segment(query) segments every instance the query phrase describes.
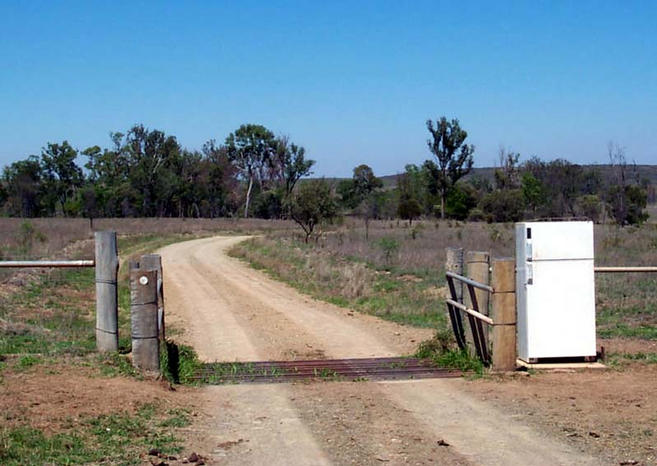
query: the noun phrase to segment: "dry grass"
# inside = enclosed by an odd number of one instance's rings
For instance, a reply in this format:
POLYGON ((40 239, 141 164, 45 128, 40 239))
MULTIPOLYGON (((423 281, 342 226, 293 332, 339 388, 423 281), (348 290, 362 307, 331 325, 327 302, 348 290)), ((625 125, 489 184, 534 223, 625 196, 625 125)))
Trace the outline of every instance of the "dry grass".
POLYGON ((386 268, 393 267, 414 274, 424 275, 431 271, 442 270, 445 258, 445 248, 458 246, 467 250, 490 251, 496 256, 508 256, 513 254, 513 241, 514 233, 512 224, 467 223, 452 221, 416 221, 409 227, 408 222, 388 221, 370 221, 369 240, 365 239, 365 231, 360 222, 351 221, 319 240, 318 246, 333 255, 362 260, 378 268, 386 268), (386 249, 382 244, 382 240, 394 241, 400 247, 392 253, 390 260, 386 260, 386 249))
POLYGON ((266 232, 276 230, 288 230, 294 228, 293 222, 255 219, 191 219, 169 218, 126 218, 94 219, 92 229, 88 219, 74 218, 36 218, 32 219, 12 218, 0 218, 0 249, 7 258, 55 258, 66 246, 75 241, 93 238, 93 231, 114 230, 120 235, 147 234, 198 234, 210 232, 232 232, 237 233, 266 232), (43 237, 43 242, 38 238, 34 239, 32 248, 28 251, 19 251, 22 238, 21 224, 30 223, 36 232, 43 237))
MULTIPOLYGON (((268 270, 275 276, 296 286, 303 291, 329 301, 398 321, 425 326, 444 322, 436 317, 443 309, 444 286, 443 272, 446 247, 462 247, 466 250, 490 251, 493 257, 514 256, 514 230, 512 224, 497 224, 427 221, 414 223, 412 227, 405 222, 370 222, 368 240, 361 222, 350 221, 327 233, 313 245, 304 246, 296 233, 277 232, 264 239, 255 240, 235 250, 235 254, 245 258, 255 265, 268 270)), ((598 326, 601 337, 623 337, 647 339, 657 339, 657 274, 635 274, 596 275, 598 326)), ((620 228, 608 225, 596 225, 595 230, 595 256, 597 265, 657 265, 657 224, 647 224, 641 227, 620 228)))

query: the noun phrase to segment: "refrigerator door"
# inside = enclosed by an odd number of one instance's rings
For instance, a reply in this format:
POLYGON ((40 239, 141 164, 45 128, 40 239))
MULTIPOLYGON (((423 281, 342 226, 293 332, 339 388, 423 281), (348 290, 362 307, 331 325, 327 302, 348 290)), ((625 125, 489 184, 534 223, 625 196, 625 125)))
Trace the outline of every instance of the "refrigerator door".
POLYGON ((526 270, 521 274, 524 281, 524 289, 520 294, 521 299, 525 299, 524 320, 519 315, 519 326, 525 327, 524 341, 519 343, 519 357, 524 358, 547 358, 596 356, 595 311, 595 297, 593 273, 593 259, 587 260, 560 260, 531 262, 526 264, 526 270))
POLYGON ((535 261, 546 260, 585 259, 593 259, 594 255, 593 232, 593 223, 585 221, 566 221, 562 222, 527 222, 523 224, 525 230, 523 236, 526 243, 524 247, 529 260, 535 261))

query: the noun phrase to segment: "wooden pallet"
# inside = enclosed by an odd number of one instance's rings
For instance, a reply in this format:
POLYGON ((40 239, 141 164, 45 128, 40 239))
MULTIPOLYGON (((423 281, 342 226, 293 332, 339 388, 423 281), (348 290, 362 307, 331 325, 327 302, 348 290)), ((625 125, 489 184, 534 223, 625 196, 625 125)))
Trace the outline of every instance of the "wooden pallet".
POLYGON ((517 366, 529 369, 540 370, 571 369, 605 369, 608 367, 599 362, 569 362, 537 363, 529 363, 518 358, 516 361, 517 366))

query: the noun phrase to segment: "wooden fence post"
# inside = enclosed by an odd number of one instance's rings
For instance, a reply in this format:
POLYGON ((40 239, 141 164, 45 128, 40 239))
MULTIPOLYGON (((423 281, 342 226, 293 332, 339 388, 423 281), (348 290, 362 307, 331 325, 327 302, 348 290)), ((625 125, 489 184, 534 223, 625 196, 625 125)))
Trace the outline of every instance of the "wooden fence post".
POLYGON ((493 259, 492 266, 492 286, 494 290, 492 297, 492 317, 495 324, 492 330, 492 369, 498 371, 510 371, 516 369, 516 311, 515 288, 515 260, 511 258, 493 259))
MULTIPOLYGON (((463 248, 455 248, 449 247, 445 249, 446 253, 445 271, 456 273, 456 274, 463 275, 464 253, 463 248)), ((457 302, 463 303, 463 286, 460 281, 456 281, 455 283, 457 298, 457 302)))
MULTIPOLYGON (((465 256, 465 263, 466 271, 465 276, 473 280, 486 285, 490 284, 489 277, 489 267, 490 253, 482 251, 468 251, 465 256)), ((478 312, 488 316, 489 294, 487 291, 475 288, 475 294, 478 306, 478 312)), ((466 339, 469 347, 474 349, 474 341, 472 333, 472 329, 469 324, 466 328, 466 339)), ((464 303, 470 308, 474 308, 471 297, 468 293, 464 293, 464 303)))
POLYGON ((95 232, 95 270, 96 292, 96 342, 97 350, 101 352, 118 351, 118 309, 117 278, 119 265, 116 232, 110 231, 95 232))
POLYGON ((157 272, 140 268, 130 270, 131 306, 131 319, 132 353, 133 365, 141 370, 150 371, 159 371, 159 346, 157 312, 157 272))
POLYGON ((148 270, 155 270, 157 273, 157 295, 158 317, 158 333, 161 340, 165 340, 165 327, 164 304, 163 281, 163 275, 162 260, 160 254, 148 254, 141 256, 140 262, 142 267, 148 270))

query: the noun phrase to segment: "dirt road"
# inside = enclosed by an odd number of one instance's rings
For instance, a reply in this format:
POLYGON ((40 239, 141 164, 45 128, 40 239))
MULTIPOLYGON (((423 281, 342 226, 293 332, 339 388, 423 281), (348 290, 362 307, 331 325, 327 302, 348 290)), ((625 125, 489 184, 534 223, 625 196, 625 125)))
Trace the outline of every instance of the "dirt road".
MULTIPOLYGON (((601 460, 592 458, 521 423, 516 419, 463 392, 462 387, 468 382, 457 378, 401 382, 334 382, 330 383, 217 386, 203 389, 207 408, 191 434, 204 440, 203 446, 215 462, 222 464, 460 464, 512 465, 601 464, 601 460)), ((313 300, 226 255, 226 250, 245 237, 216 237, 174 244, 161 250, 164 262, 167 317, 168 323, 183 331, 176 339, 193 346, 205 361, 366 357, 403 355, 413 352, 418 342, 430 336, 430 331, 405 327, 313 300)))

